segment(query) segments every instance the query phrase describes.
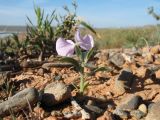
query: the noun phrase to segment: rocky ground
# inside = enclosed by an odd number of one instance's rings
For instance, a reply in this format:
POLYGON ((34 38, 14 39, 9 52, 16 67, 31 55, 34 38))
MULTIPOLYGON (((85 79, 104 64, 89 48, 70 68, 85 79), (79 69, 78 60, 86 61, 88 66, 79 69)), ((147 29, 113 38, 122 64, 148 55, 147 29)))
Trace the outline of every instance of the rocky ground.
MULTIPOLYGON (((79 95, 72 85, 73 83, 78 85, 79 81, 78 78, 79 76, 72 65, 68 63, 60 63, 55 56, 50 56, 47 60, 42 62, 31 60, 19 59, 18 62, 16 60, 8 59, 7 61, 1 60, 0 65, 0 113, 0 117, 6 120, 13 119, 13 115, 18 120, 39 120, 62 120, 66 119, 79 120, 83 119, 112 120, 160 120, 160 85, 159 87, 160 79, 160 46, 157 45, 149 48, 135 49, 111 49, 98 51, 89 62, 95 66, 103 67, 108 67, 108 71, 98 72, 87 78, 89 85, 84 96, 79 95)), ((85 72, 91 72, 86 67, 85 72)))

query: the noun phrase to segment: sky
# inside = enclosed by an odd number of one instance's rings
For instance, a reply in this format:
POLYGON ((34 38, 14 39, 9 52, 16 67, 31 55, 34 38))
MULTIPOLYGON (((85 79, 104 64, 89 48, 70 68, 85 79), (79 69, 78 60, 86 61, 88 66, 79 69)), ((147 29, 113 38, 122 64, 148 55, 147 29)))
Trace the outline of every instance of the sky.
MULTIPOLYGON (((160 13, 160 0, 77 0, 78 7, 77 10, 77 15, 79 16, 94 27, 102 28, 115 27, 125 27, 140 26, 157 24, 158 22, 152 16, 147 13, 147 8, 151 6, 153 6, 154 7, 156 12, 160 13)), ((45 12, 51 14, 51 13, 54 9, 61 14, 65 14, 65 12, 62 7, 67 4, 72 11, 72 5, 71 7, 72 0, 0 0, 0 25, 25 25, 28 23, 27 20, 26 16, 27 16, 32 19, 32 21, 36 22, 34 11, 34 4, 38 6, 39 6, 45 10, 45 12)))

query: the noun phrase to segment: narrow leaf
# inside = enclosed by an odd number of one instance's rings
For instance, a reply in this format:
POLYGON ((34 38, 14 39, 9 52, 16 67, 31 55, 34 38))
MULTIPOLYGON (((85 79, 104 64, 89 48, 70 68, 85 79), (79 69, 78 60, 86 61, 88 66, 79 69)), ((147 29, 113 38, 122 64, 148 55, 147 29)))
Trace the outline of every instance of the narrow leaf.
POLYGON ((92 28, 89 24, 84 21, 80 21, 80 24, 87 28, 88 29, 92 32, 99 38, 101 38, 101 36, 93 29, 95 28, 92 28))
POLYGON ((78 71, 81 69, 80 64, 79 66, 79 62, 74 59, 70 57, 66 57, 61 59, 62 62, 66 62, 70 63, 74 65, 78 71))
POLYGON ((91 49, 87 52, 87 54, 85 58, 85 63, 87 63, 89 59, 90 59, 94 52, 94 49, 93 48, 91 49))
POLYGON ((80 59, 82 62, 82 53, 79 47, 77 45, 75 48, 75 51, 77 55, 80 59))
POLYGON ((89 85, 88 81, 84 82, 83 90, 85 90, 89 85))
POLYGON ((98 67, 100 68, 96 68, 93 72, 95 73, 101 71, 111 71, 111 69, 106 67, 98 67))

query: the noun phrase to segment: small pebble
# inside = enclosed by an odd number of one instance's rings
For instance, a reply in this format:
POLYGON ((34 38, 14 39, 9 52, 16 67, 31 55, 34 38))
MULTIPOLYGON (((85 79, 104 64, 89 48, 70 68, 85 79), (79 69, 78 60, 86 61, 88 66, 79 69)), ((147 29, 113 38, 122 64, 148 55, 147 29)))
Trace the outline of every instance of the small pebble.
POLYGON ((145 104, 141 104, 138 109, 139 110, 145 114, 146 116, 147 112, 147 106, 145 104))
POLYGON ((138 110, 134 110, 130 112, 130 115, 134 117, 138 120, 145 116, 145 115, 142 111, 138 110))
POLYGON ((123 119, 127 119, 129 116, 128 112, 118 109, 114 110, 113 114, 117 115, 121 118, 123 119))
POLYGON ((51 113, 51 115, 55 117, 58 116, 62 116, 63 115, 60 111, 56 111, 54 109, 51 113))
POLYGON ((88 100, 87 105, 94 105, 94 101, 92 100, 88 100))
POLYGON ((110 104, 107 105, 108 110, 113 110, 114 108, 114 106, 110 104))

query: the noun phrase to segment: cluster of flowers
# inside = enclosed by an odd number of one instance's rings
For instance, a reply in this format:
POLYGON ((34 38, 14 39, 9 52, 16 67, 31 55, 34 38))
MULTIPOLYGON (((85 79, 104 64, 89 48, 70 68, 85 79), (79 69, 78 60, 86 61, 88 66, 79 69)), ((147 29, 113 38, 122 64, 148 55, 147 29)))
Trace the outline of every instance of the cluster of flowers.
POLYGON ((78 46, 84 50, 91 50, 89 49, 93 48, 94 44, 94 41, 92 36, 88 34, 89 35, 85 35, 83 38, 80 34, 80 32, 78 29, 75 34, 75 38, 74 42, 71 40, 66 40, 63 38, 59 38, 56 42, 56 50, 58 54, 58 55, 62 56, 66 56, 69 57, 73 55, 75 50, 75 46, 78 46))

